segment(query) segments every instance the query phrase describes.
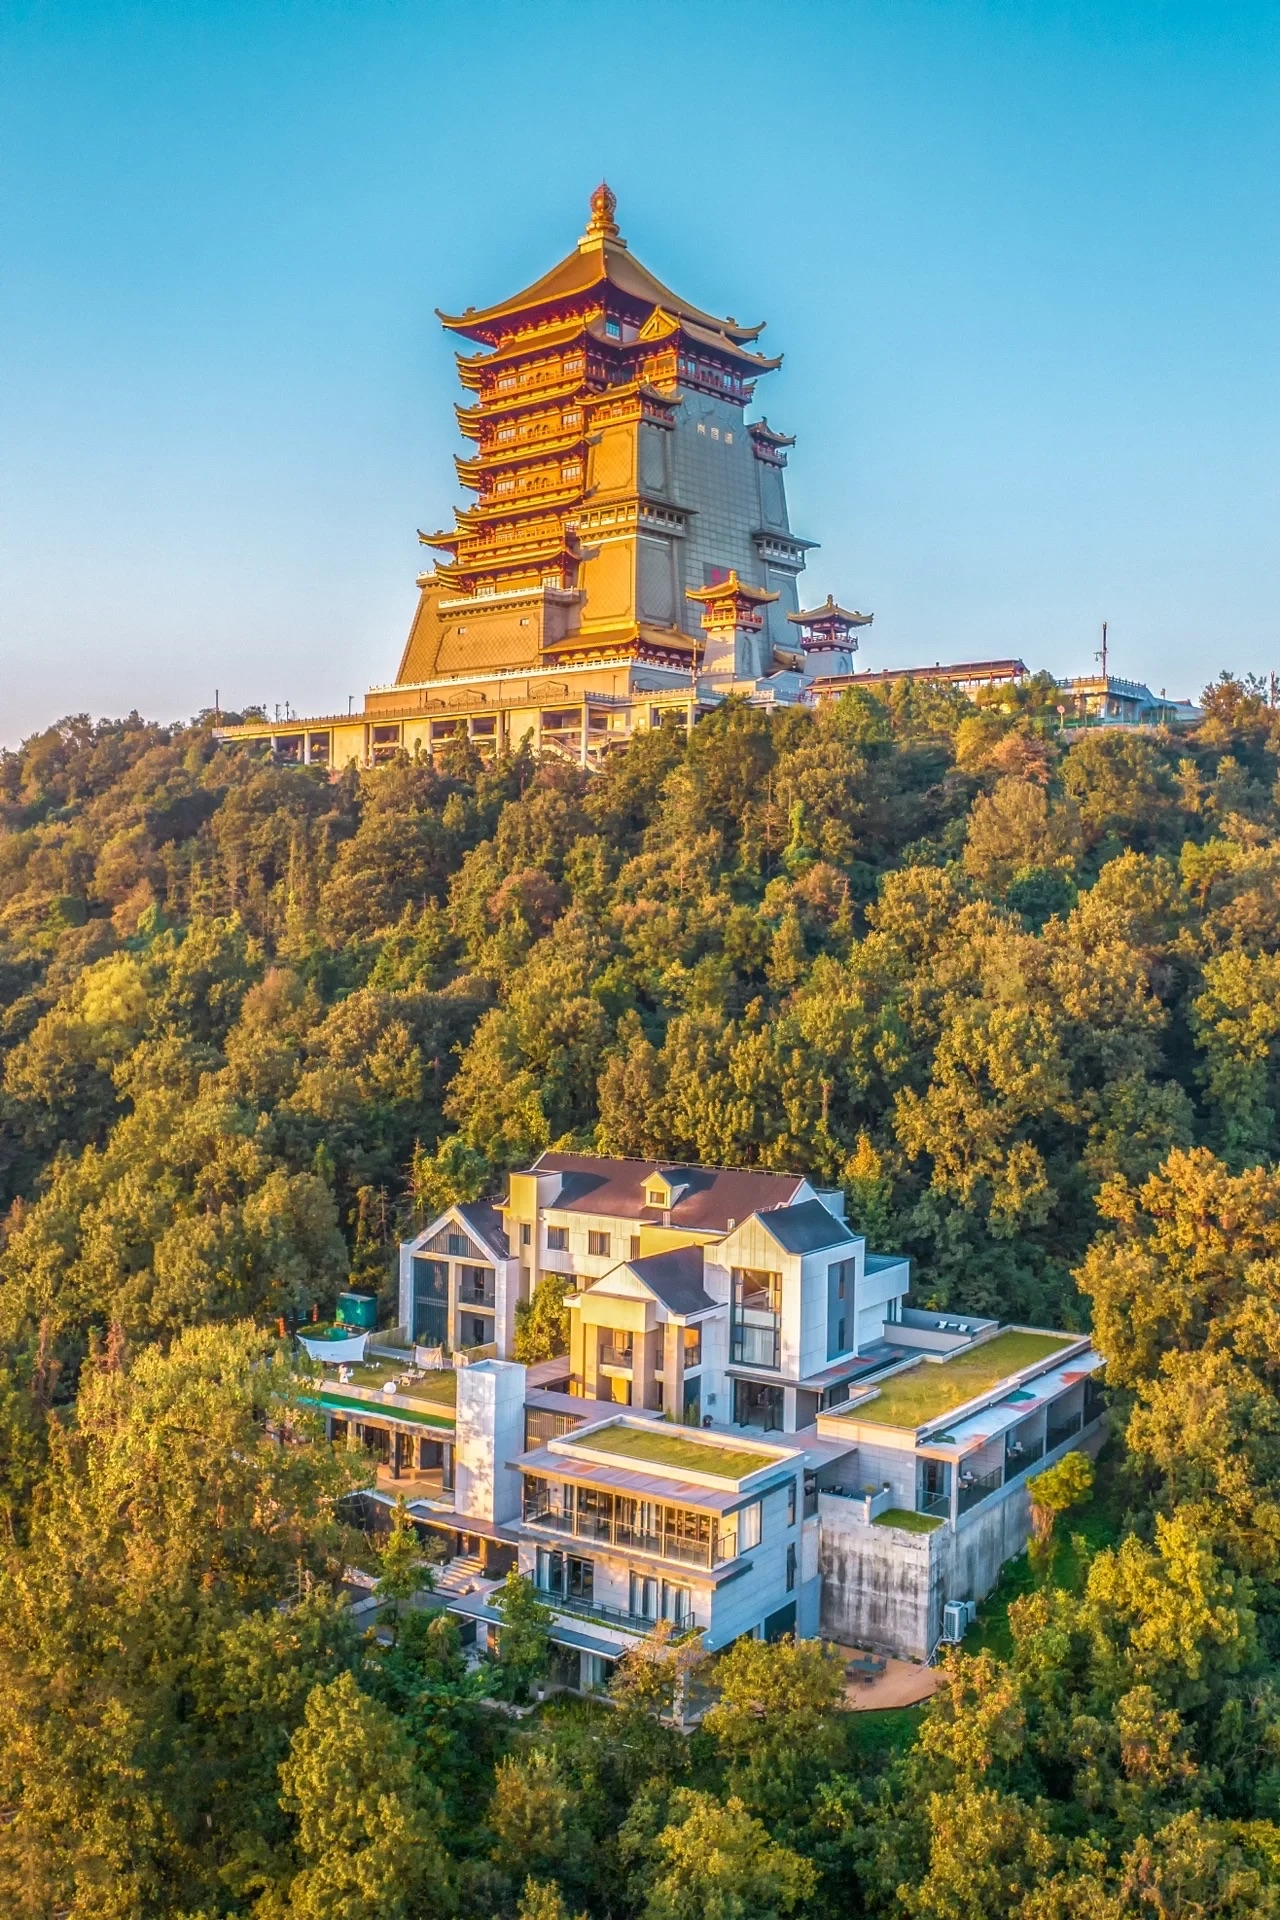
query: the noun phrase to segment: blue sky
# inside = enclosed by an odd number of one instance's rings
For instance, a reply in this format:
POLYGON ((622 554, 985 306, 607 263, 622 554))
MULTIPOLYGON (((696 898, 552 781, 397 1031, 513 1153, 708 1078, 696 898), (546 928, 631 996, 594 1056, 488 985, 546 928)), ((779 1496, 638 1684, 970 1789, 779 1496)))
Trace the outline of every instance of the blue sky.
POLYGON ((329 712, 393 675, 415 598, 419 528, 447 523, 455 500, 452 353, 432 314, 508 294, 570 249, 601 174, 618 192, 620 227, 645 264, 700 304, 769 323, 765 344, 787 358, 757 396, 772 422, 799 437, 789 470, 793 526, 819 542, 805 586, 875 610, 865 664, 896 665, 1014 652, 1060 673, 1089 669, 1101 619, 1110 620, 1113 669, 1187 695, 1217 671, 1280 668, 1280 4, 924 0, 606 6, 591 0, 119 4, 7 0, 0 21, 0 738, 9 743, 67 711, 183 716, 220 697, 329 712))

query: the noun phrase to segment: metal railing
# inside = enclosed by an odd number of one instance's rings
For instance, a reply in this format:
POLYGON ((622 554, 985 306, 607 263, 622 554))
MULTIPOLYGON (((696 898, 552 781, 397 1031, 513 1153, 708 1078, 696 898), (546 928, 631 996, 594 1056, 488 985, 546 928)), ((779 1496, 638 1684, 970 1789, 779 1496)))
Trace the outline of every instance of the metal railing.
POLYGON ((721 1552, 718 1539, 690 1540, 666 1531, 645 1531, 594 1513, 565 1512, 561 1509, 548 1507, 526 1510, 523 1517, 526 1525, 597 1543, 649 1554, 663 1559, 704 1569, 736 1556, 736 1537, 733 1552, 721 1552))
POLYGON ((950 1498, 948 1494, 938 1494, 936 1495, 918 1495, 916 1503, 916 1512, 926 1515, 948 1518, 950 1514, 950 1498))
POLYGON ((958 1493, 958 1512, 964 1514, 1002 1486, 1004 1477, 1002 1468, 997 1467, 993 1472, 975 1477, 966 1483, 962 1481, 958 1493))
POLYGON ((1044 1439, 1038 1438, 1007 1450, 1005 1464, 1005 1479, 1010 1480, 1040 1459, 1045 1451, 1044 1439))
MULTIPOLYGON (((555 1610, 574 1613, 633 1632, 652 1633, 659 1623, 656 1619, 581 1597, 562 1594, 553 1589, 540 1587, 537 1591, 540 1599, 555 1610)), ((691 1613, 674 1624, 682 1631, 702 1630, 700 1621, 691 1613)))
POLYGON ((1046 1434, 1046 1451, 1051 1452, 1081 1430, 1083 1423, 1083 1410, 1077 1410, 1074 1414, 1067 1416, 1063 1421, 1048 1426, 1046 1434))

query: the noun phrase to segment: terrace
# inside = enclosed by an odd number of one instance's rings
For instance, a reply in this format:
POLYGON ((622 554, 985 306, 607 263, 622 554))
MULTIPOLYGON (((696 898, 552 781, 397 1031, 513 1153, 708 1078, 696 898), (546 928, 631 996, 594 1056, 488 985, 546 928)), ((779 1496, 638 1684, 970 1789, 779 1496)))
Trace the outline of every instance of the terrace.
POLYGON ((718 1440, 697 1438, 659 1424, 633 1425, 619 1422, 593 1432, 573 1436, 573 1451, 588 1451, 634 1462, 637 1466, 665 1468, 677 1473, 708 1475, 736 1483, 765 1468, 778 1465, 783 1455, 747 1448, 718 1440))
POLYGON ((869 1425, 915 1431, 982 1397, 1014 1377, 1076 1344, 1079 1336, 1008 1329, 979 1344, 937 1362, 921 1360, 840 1411, 842 1416, 869 1425))
POLYGON ((328 1369, 311 1400, 329 1419, 334 1440, 353 1439, 373 1454, 377 1488, 416 1498, 442 1500, 452 1494, 456 1388, 456 1374, 451 1371, 421 1371, 382 1358, 328 1369))

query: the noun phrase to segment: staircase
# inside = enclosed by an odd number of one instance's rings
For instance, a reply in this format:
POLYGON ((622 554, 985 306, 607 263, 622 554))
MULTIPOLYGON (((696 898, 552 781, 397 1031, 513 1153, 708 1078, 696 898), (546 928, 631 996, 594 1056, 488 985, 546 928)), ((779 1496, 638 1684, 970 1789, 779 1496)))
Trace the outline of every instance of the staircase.
POLYGON ((485 1590, 497 1583, 486 1576, 480 1555, 464 1554, 454 1557, 436 1573, 434 1591, 438 1594, 450 1594, 461 1595, 477 1590, 485 1590))

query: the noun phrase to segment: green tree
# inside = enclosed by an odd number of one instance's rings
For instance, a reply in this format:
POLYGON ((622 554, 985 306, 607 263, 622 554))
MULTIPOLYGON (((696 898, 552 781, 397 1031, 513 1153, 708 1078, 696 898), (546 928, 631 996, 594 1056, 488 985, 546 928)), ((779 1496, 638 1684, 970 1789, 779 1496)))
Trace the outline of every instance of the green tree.
POLYGON ((423 1911, 420 1897, 425 1888, 440 1888, 447 1866, 427 1804, 416 1781, 409 1742, 397 1719, 363 1693, 349 1671, 313 1691, 280 1773, 282 1807, 295 1818, 298 1868, 290 1878, 281 1912, 296 1920, 391 1920, 423 1911))
POLYGON ((525 1694, 533 1682, 546 1672, 549 1663, 551 1610, 539 1600, 533 1582, 513 1568, 492 1595, 491 1602, 501 1617, 498 1646, 498 1671, 506 1688, 517 1696, 525 1694))
POLYGON ((642 1913, 645 1920, 780 1920, 803 1906, 817 1890, 817 1872, 811 1862, 770 1838, 767 1828, 734 1797, 724 1803, 707 1793, 679 1787, 670 1797, 668 1822, 651 1838, 642 1832, 632 1836, 632 1852, 652 1848, 652 1859, 640 1880, 646 1889, 642 1913))
POLYGON ((1056 1521, 1061 1514, 1086 1501, 1092 1492, 1094 1481, 1093 1463, 1083 1454, 1072 1450, 1053 1465, 1028 1480, 1032 1533, 1029 1549, 1035 1562, 1046 1572, 1052 1561, 1056 1521))
POLYGON ((517 1302, 513 1350, 514 1358, 527 1366, 567 1353, 569 1340, 569 1312, 566 1302, 573 1285, 572 1277, 549 1272, 541 1275, 529 1300, 517 1302))

